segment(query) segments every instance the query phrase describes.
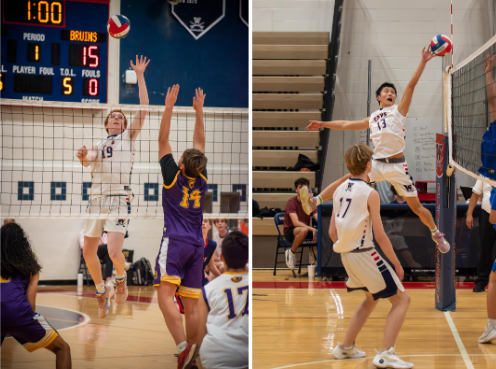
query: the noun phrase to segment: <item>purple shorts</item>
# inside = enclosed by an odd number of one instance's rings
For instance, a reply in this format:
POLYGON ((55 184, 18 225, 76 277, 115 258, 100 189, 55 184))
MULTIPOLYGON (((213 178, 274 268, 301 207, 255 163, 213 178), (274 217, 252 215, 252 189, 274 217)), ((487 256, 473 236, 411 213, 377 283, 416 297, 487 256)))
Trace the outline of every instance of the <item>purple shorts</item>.
POLYGON ((204 248, 174 239, 163 236, 159 253, 156 259, 154 287, 158 287, 161 281, 165 281, 179 286, 177 294, 181 296, 193 298, 199 298, 201 292, 203 272, 203 264, 204 248))
POLYGON ((26 348, 30 353, 38 349, 48 347, 58 335, 57 331, 50 325, 42 315, 37 314, 33 317, 32 321, 24 325, 7 327, 1 325, 1 338, 2 344, 6 335, 10 335, 26 348))

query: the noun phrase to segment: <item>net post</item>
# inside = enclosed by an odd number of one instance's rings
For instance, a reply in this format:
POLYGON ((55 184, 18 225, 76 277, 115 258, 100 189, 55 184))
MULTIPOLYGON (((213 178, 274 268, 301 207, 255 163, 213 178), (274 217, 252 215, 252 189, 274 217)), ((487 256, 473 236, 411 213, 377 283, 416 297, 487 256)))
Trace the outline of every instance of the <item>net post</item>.
POLYGON ((444 233, 446 241, 451 245, 450 251, 444 255, 436 248, 436 268, 435 291, 435 306, 437 310, 444 311, 455 311, 456 307, 455 262, 455 234, 456 212, 456 180, 454 171, 449 177, 448 172, 450 154, 449 156, 448 136, 443 134, 436 134, 436 200, 435 219, 436 225, 440 231, 444 233))

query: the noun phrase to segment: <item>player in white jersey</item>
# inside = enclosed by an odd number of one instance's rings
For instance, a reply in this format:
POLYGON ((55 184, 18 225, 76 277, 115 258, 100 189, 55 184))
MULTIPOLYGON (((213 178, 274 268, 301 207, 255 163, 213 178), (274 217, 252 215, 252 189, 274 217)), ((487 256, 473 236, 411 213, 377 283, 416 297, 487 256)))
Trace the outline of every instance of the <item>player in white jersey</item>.
MULTIPOLYGON (((423 223, 431 230, 433 239, 442 253, 448 252, 450 248, 442 233, 438 230, 430 211, 423 207, 419 201, 416 189, 411 179, 403 152, 405 148, 405 123, 412 99, 415 87, 419 80, 427 63, 433 56, 425 47, 422 51, 422 57, 420 63, 407 86, 400 103, 396 106, 396 89, 394 85, 387 82, 382 84, 376 92, 376 97, 381 109, 371 114, 371 116, 359 121, 337 121, 325 122, 311 121, 307 127, 307 131, 325 128, 340 130, 362 130, 370 128, 371 139, 375 145, 372 170, 368 177, 371 182, 388 181, 394 186, 398 194, 404 198, 414 213, 418 215, 423 223)), ((311 205, 315 206, 326 200, 321 196, 311 205)))
MULTIPOLYGON (((108 134, 107 138, 94 144, 89 150, 84 146, 78 150, 77 157, 85 168, 91 166, 92 176, 92 184, 87 211, 89 215, 99 216, 103 214, 120 214, 119 219, 86 219, 84 225, 84 244, 83 253, 86 263, 97 289, 96 294, 99 305, 99 316, 104 319, 110 310, 110 300, 114 293, 114 287, 111 282, 105 285, 102 278, 100 263, 97 253, 100 238, 103 230, 107 232, 108 238, 108 251, 117 273, 115 300, 117 304, 125 303, 128 293, 125 269, 125 258, 122 252, 124 239, 126 233, 129 220, 127 216, 131 211, 130 202, 132 201, 131 178, 135 152, 135 141, 141 131, 147 111, 138 111, 128 129, 127 120, 123 112, 119 110, 113 110, 107 116, 104 125, 108 134)), ((149 100, 144 78, 145 69, 150 61, 145 58, 136 56, 136 65, 131 61, 131 66, 137 74, 140 101, 140 105, 149 105, 149 100)))
POLYGON ((329 234, 334 243, 333 250, 340 254, 348 276, 347 287, 348 291, 363 290, 365 294, 365 299, 353 314, 343 342, 338 344, 331 352, 336 359, 363 358, 366 354, 355 347, 356 338, 377 305, 379 299, 388 299, 393 306, 387 317, 382 347, 373 360, 373 365, 379 368, 412 368, 413 364, 403 361, 396 356, 394 345, 406 315, 410 300, 401 283, 404 273, 403 269, 384 230, 380 215, 380 198, 378 193, 367 184, 368 176, 372 169, 372 149, 362 143, 351 146, 345 153, 345 162, 352 176, 338 187, 334 194, 334 205, 329 234), (394 270, 382 256, 375 250, 373 239, 372 227, 377 242, 386 256, 394 264, 394 270))
POLYGON ((220 368, 241 369, 248 368, 249 362, 249 294, 250 283, 247 265, 248 259, 249 245, 248 236, 238 231, 232 231, 225 237, 220 258, 225 263, 226 269, 224 273, 202 288, 203 298, 199 298, 198 309, 199 321, 198 340, 200 347, 199 357, 196 362, 199 368, 208 369, 220 368))

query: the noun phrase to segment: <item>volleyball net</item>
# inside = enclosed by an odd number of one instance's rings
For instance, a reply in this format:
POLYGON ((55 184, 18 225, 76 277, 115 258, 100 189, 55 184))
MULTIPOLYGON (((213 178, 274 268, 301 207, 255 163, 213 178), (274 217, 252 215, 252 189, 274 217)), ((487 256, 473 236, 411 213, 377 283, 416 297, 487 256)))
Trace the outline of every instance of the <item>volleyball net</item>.
POLYGON ((496 35, 480 48, 462 62, 458 64, 450 71, 449 88, 450 94, 448 112, 448 122, 450 153, 450 163, 457 168, 475 179, 479 179, 491 185, 496 187, 496 86, 495 82, 496 72, 496 35))
MULTIPOLYGON (((135 152, 130 183, 131 210, 126 219, 160 219, 164 216, 162 206, 162 180, 158 149, 158 135, 164 106, 144 106, 68 103, 40 101, 25 101, 1 99, 1 207, 1 218, 122 218, 122 214, 86 213, 92 185, 91 167, 83 167, 76 155, 79 147, 91 148, 95 143, 107 139, 104 122, 108 114, 115 109, 122 110, 129 124, 138 110, 147 112, 142 130, 135 142, 135 152)), ((243 219, 248 218, 249 144, 249 122, 247 109, 204 108, 204 121, 206 142, 205 153, 208 159, 208 191, 204 200, 205 218, 243 219)), ((191 147, 195 123, 195 111, 191 108, 174 107, 169 139, 174 157, 177 163, 184 150, 191 147)))

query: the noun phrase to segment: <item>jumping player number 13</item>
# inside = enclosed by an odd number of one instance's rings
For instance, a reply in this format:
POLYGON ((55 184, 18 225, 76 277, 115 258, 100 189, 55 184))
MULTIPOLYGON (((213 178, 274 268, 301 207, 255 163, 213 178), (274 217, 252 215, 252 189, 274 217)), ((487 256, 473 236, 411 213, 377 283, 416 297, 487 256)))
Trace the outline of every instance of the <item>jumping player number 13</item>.
POLYGON ((58 24, 62 23, 62 4, 59 2, 52 2, 50 5, 48 1, 43 1, 35 2, 27 1, 27 20, 37 20, 41 23, 45 23, 58 24))

